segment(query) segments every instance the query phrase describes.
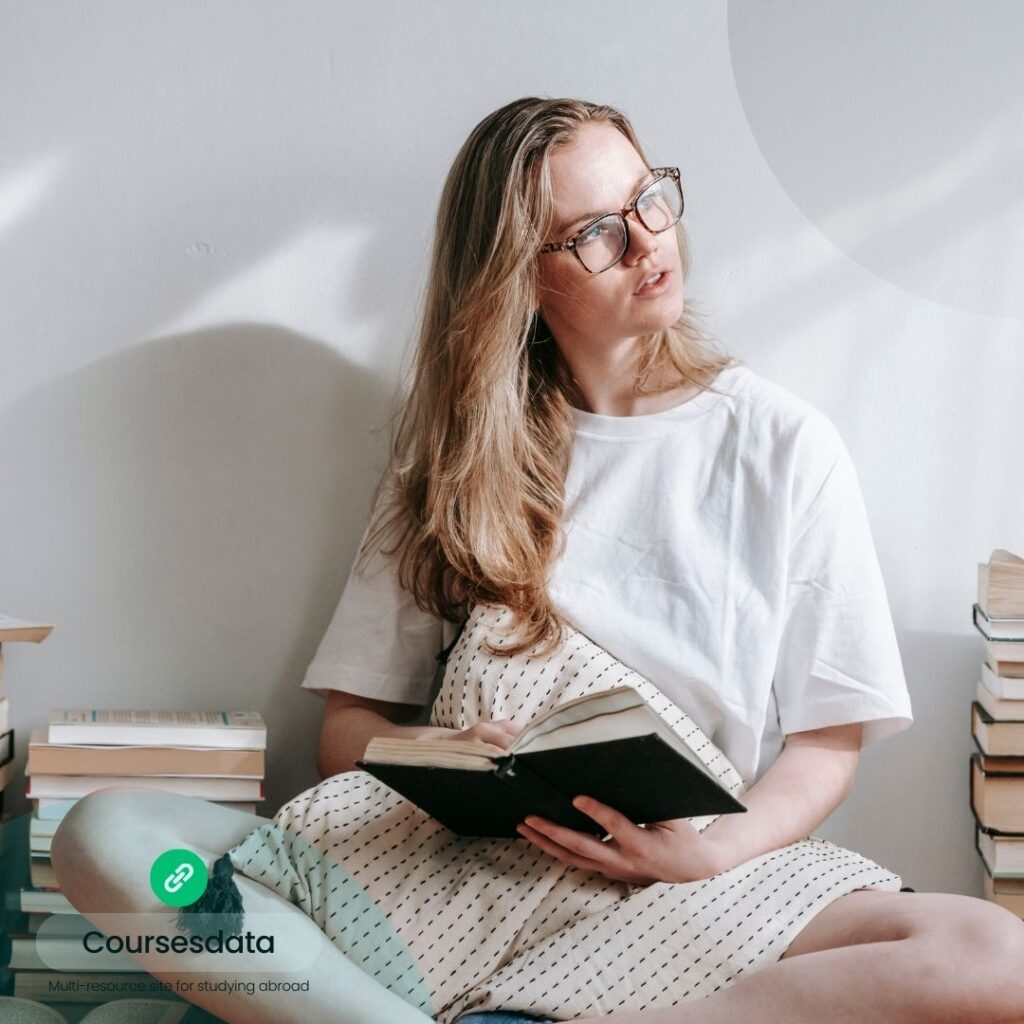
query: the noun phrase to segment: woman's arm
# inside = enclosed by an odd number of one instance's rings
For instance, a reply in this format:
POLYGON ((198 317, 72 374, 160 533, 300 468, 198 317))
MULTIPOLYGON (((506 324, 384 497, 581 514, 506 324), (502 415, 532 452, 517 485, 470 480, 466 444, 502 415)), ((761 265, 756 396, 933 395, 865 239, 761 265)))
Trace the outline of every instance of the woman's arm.
POLYGON ((701 833, 685 818, 637 826, 616 809, 580 794, 572 804, 603 826, 611 837, 608 841, 594 839, 593 835, 569 829, 535 815, 528 815, 518 828, 519 834, 561 861, 586 870, 599 871, 607 877, 642 884, 658 881, 688 882, 711 877, 759 855, 804 838, 839 805, 852 787, 862 738, 862 723, 788 734, 783 751, 767 771, 742 797, 748 812, 721 815, 701 833))
POLYGON ((787 734, 783 751, 765 773, 740 799, 748 809, 746 813, 723 814, 702 832, 702 838, 713 844, 716 873, 730 869, 740 863, 808 836, 845 799, 852 787, 859 758, 863 722, 787 734))
POLYGON ((418 705, 389 702, 364 697, 340 691, 328 693, 316 756, 317 768, 322 778, 358 769, 354 762, 362 757, 369 739, 382 736, 421 739, 440 738, 488 742, 505 750, 522 728, 508 719, 484 720, 462 730, 424 725, 403 724, 418 717, 423 708, 418 705))
POLYGON ((422 709, 417 705, 380 701, 336 690, 327 696, 316 755, 317 768, 322 778, 348 771, 358 770, 353 761, 361 757, 370 738, 380 736, 415 738, 426 736, 450 736, 450 730, 431 726, 412 726, 401 724, 417 717, 422 709))

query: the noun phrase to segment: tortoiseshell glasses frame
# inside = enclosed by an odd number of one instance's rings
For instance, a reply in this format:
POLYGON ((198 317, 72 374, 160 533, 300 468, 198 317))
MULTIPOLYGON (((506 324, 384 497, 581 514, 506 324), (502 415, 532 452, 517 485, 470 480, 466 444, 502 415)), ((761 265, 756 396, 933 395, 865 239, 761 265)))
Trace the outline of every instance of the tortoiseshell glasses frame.
POLYGON ((642 188, 633 200, 625 207, 620 210, 607 213, 591 220, 566 240, 562 242, 545 243, 539 250, 541 254, 565 250, 571 251, 581 265, 589 273, 601 273, 620 262, 630 246, 628 215, 633 212, 645 229, 652 233, 659 233, 673 227, 682 217, 684 206, 684 199, 680 179, 680 170, 676 167, 662 167, 649 169, 656 177, 642 188), (618 256, 600 270, 593 270, 587 266, 577 250, 580 238, 595 227, 600 222, 613 217, 621 224, 622 236, 622 246, 618 256), (647 192, 667 179, 671 179, 678 191, 679 211, 671 222, 661 227, 650 227, 644 217, 639 205, 647 192))

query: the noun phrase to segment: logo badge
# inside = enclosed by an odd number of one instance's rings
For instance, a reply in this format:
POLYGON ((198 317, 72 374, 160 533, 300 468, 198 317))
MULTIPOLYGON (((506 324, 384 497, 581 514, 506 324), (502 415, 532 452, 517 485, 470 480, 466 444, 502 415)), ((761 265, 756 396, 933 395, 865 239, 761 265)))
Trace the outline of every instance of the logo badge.
POLYGON ((190 905, 200 898, 206 890, 208 882, 206 865, 201 857, 193 851, 185 849, 174 849, 163 852, 154 862, 150 871, 150 884, 155 896, 164 903, 174 907, 182 907, 190 905))

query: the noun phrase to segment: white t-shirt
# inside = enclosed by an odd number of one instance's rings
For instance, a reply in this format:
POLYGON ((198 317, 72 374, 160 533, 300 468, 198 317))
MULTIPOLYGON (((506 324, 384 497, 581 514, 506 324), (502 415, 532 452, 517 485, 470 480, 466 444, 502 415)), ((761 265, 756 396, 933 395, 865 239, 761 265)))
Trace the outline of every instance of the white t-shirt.
MULTIPOLYGON (((865 747, 911 726, 912 711, 887 599, 854 464, 836 428, 822 412, 741 364, 723 370, 714 385, 726 395, 704 392, 675 407, 646 415, 606 416, 575 410, 576 433, 566 484, 566 549, 553 568, 548 590, 557 609, 580 631, 652 682, 690 715, 731 761, 749 787, 777 758, 787 733, 863 721, 865 747)), ((324 695, 331 688, 388 701, 426 704, 439 650, 456 629, 419 610, 409 594, 399 588, 391 560, 377 554, 365 575, 352 575, 302 685, 324 695)))

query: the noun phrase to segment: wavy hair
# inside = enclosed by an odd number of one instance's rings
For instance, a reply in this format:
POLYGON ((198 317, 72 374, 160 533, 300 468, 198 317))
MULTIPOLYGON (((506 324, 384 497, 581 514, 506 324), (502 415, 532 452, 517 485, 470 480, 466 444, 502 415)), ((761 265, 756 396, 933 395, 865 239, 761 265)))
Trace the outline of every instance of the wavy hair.
MULTIPOLYGON (((574 437, 572 407, 579 399, 572 377, 539 311, 538 250, 554 218, 549 159, 586 122, 606 122, 624 134, 650 166, 627 116, 615 108, 576 99, 518 99, 486 116, 470 133, 449 170, 441 196, 414 361, 393 413, 389 461, 374 496, 374 514, 356 567, 360 570, 375 548, 388 557, 399 553, 398 579, 422 610, 449 621, 460 621, 474 602, 501 604, 512 610, 510 631, 520 632, 518 642, 489 649, 496 655, 518 654, 539 643, 539 655, 550 653, 564 640, 564 621, 545 591, 549 573, 564 548, 563 514, 565 478, 574 437)), ((712 349, 713 336, 700 327, 689 300, 679 321, 643 339, 635 392, 654 395, 687 384, 707 391, 720 370, 737 361, 712 349)), ((676 225, 684 281, 692 262, 682 223, 676 225)))

